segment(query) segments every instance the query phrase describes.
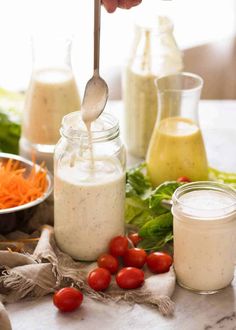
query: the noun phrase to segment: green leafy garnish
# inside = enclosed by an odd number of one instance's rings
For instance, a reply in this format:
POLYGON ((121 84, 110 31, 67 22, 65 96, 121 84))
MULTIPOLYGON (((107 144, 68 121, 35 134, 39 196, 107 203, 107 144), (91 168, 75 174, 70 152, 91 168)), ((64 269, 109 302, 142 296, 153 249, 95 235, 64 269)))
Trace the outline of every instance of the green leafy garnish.
POLYGON ((162 184, 154 190, 150 196, 149 203, 149 207, 157 213, 161 215, 160 210, 165 209, 162 204, 163 200, 167 200, 167 201, 172 199, 172 196, 174 192, 182 183, 181 183, 174 181, 170 181, 162 184))
POLYGON ((18 142, 20 137, 21 130, 19 124, 12 122, 6 114, 0 113, 0 151, 9 153, 18 154, 19 150, 18 142))
POLYGON ((209 168, 209 178, 210 180, 224 183, 229 184, 234 188, 236 189, 236 173, 229 173, 221 171, 211 168, 209 168))
MULTIPOLYGON (((173 245, 169 244, 173 239, 173 218, 168 203, 172 198, 173 193, 179 186, 183 184, 175 181, 165 182, 156 188, 152 188, 151 182, 146 174, 146 164, 144 163, 128 171, 126 177, 126 194, 125 217, 126 224, 129 228, 137 230, 142 238, 142 240, 137 246, 148 251, 155 250, 166 249, 170 251, 173 245)), ((209 167, 209 179, 211 180, 228 184, 236 189, 236 173, 227 173, 209 167)))
POLYGON ((162 202, 171 200, 173 193, 182 183, 174 182, 167 182, 154 189, 152 188, 151 183, 146 173, 146 164, 142 162, 142 164, 128 171, 126 178, 126 195, 125 216, 125 220, 128 225, 131 226, 138 231, 140 236, 144 239, 138 245, 146 250, 156 250, 160 249, 173 239, 173 234, 172 230, 173 226, 173 218, 169 208, 162 202))
POLYGON ((172 226, 173 224, 173 220, 172 216, 170 212, 167 212, 167 213, 160 215, 156 217, 152 217, 152 219, 148 221, 143 225, 139 231, 139 235, 144 238, 153 237, 154 237, 169 230, 172 226))
POLYGON ((168 233, 167 233, 161 237, 161 234, 159 238, 158 237, 152 238, 154 239, 148 238, 144 238, 138 245, 139 248, 142 248, 146 250, 147 251, 154 251, 159 250, 164 248, 166 252, 168 252, 173 253, 173 249, 172 244, 167 244, 173 241, 173 235, 172 230, 168 233))
POLYGON ((0 88, 0 151, 5 152, 11 153, 18 154, 19 150, 19 146, 18 146, 21 130, 21 125, 20 127, 21 119, 22 107, 23 99, 23 95, 19 93, 5 91, 5 90, 0 88))
POLYGON ((143 163, 131 169, 127 172, 126 177, 126 196, 128 197, 133 196, 137 196, 145 198, 145 194, 147 194, 150 190, 151 192, 151 182, 150 182, 148 177, 145 175, 143 171, 144 171, 146 167, 146 163, 143 163))

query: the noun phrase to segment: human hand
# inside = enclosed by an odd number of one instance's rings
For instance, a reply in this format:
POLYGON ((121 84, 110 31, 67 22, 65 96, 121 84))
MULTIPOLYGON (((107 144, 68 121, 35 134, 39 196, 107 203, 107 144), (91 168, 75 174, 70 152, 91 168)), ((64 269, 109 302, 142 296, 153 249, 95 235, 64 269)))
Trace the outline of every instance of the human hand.
POLYGON ((140 4, 143 1, 141 0, 102 0, 102 4, 103 4, 107 11, 107 12, 111 13, 115 11, 118 7, 124 9, 129 9, 140 4))

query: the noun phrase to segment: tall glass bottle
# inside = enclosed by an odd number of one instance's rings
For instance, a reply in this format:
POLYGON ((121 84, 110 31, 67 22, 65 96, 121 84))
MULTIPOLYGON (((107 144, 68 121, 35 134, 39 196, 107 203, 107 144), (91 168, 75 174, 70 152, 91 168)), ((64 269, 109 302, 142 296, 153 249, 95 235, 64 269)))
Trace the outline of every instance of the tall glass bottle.
POLYGON ((145 157, 149 142, 156 119, 157 113, 157 96, 156 92, 155 79, 162 76, 181 71, 183 66, 181 53, 176 44, 173 34, 173 25, 167 17, 157 17, 154 21, 138 23, 135 27, 135 35, 132 52, 125 69, 123 83, 123 95, 125 111, 125 139, 127 146, 129 152, 133 155, 141 158, 145 157))
POLYGON ((53 157, 54 147, 60 137, 59 129, 63 116, 73 111, 80 109, 80 98, 78 90, 71 66, 70 51, 71 53, 71 40, 63 38, 55 38, 49 39, 33 39, 33 70, 29 86, 26 95, 24 110, 23 114, 22 133, 20 141, 20 154, 28 158, 32 158, 32 154, 34 154, 38 163, 44 161, 49 169, 53 171, 53 157))
POLYGON ((198 121, 198 105, 203 83, 202 78, 194 74, 188 73, 180 73, 161 78, 157 80, 158 105, 159 109, 157 120, 153 131, 148 150, 146 159, 147 163, 148 173, 154 186, 157 186, 165 181, 176 180, 182 176, 187 176, 191 181, 208 180, 208 168, 207 159, 202 136, 198 121))

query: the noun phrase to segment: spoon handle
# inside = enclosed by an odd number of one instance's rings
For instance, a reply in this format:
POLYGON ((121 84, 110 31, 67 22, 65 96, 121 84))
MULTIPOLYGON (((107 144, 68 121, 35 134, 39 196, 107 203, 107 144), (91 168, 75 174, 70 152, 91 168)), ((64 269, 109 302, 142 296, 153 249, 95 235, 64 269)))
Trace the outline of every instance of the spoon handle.
POLYGON ((101 7, 101 0, 94 0, 94 73, 98 75, 99 75, 99 66, 100 48, 100 25, 101 7))

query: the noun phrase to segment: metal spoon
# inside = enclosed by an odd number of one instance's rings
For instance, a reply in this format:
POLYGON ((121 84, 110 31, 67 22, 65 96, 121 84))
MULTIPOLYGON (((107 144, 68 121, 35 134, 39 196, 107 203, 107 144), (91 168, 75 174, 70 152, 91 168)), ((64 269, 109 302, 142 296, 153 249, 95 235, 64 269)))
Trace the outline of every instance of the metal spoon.
POLYGON ((101 4, 101 0, 94 0, 94 71, 93 76, 86 84, 84 96, 82 104, 82 118, 85 123, 89 124, 93 121, 98 118, 104 109, 107 101, 108 95, 108 88, 107 84, 104 79, 101 78, 99 74, 99 66, 100 44, 100 26, 101 4))

